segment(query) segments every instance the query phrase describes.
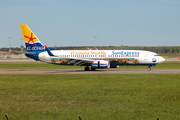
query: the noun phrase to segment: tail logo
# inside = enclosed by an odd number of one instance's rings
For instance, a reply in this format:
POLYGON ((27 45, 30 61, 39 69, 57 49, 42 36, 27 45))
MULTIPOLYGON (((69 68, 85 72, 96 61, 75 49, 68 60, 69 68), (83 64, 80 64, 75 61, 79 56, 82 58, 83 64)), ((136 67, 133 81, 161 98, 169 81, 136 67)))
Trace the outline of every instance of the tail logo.
POLYGON ((26 45, 26 46, 31 42, 33 42, 34 45, 37 46, 34 42, 34 39, 38 39, 36 38, 37 37, 33 38, 33 33, 31 31, 31 37, 25 36, 23 36, 29 39, 29 40, 26 45))

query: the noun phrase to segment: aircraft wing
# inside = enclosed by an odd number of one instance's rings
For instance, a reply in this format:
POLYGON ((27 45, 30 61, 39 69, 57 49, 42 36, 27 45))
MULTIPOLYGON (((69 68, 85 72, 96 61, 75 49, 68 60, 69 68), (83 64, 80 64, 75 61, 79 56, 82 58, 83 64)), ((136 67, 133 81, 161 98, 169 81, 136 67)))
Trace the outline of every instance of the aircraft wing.
POLYGON ((96 60, 89 59, 77 58, 65 58, 69 61, 68 64, 74 63, 74 65, 81 66, 86 66, 87 65, 88 66, 96 60))
MULTIPOLYGON (((75 58, 68 58, 70 57, 66 58, 66 57, 64 58, 68 60, 68 64, 73 64, 79 66, 88 66, 96 60, 89 59, 75 58)), ((50 56, 54 58, 60 58, 60 56, 56 55, 53 54, 45 44, 45 47, 49 55, 50 56)))

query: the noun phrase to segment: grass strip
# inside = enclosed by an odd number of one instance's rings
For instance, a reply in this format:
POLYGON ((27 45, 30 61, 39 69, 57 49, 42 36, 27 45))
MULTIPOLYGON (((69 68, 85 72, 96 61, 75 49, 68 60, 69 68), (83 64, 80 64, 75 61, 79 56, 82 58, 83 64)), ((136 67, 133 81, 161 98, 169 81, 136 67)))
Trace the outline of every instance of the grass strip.
MULTIPOLYGON (((24 63, 26 62, 19 63, 15 62, 9 63, 2 63, 1 61, 0 65, 0 69, 84 69, 84 66, 75 66, 63 65, 59 65, 49 64, 41 62, 30 62, 24 63)), ((180 69, 180 62, 165 62, 160 64, 159 64, 155 67, 151 68, 154 69, 180 69)), ((119 66, 119 68, 114 68, 117 69, 147 69, 147 66, 119 66)))
POLYGON ((78 119, 78 115, 81 115, 82 119, 91 120, 97 119, 99 120, 126 119, 143 120, 145 119, 152 120, 156 119, 157 115, 160 119, 180 119, 179 115, 180 113, 180 101, 179 103, 180 95, 180 74, 173 74, 161 75, 155 74, 157 75, 0 75, 0 119, 5 119, 4 113, 7 113, 10 119, 27 120, 73 120, 78 119))

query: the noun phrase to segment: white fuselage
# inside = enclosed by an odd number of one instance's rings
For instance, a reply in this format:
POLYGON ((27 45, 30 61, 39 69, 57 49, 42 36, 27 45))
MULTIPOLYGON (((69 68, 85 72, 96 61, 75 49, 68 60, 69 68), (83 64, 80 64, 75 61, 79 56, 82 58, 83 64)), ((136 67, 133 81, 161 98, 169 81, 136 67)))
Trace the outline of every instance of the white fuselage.
MULTIPOLYGON (((110 64, 125 65, 123 64, 130 65, 155 65, 165 61, 165 59, 157 54, 153 52, 140 50, 53 50, 51 51, 55 56, 59 56, 55 58, 58 59, 69 59, 74 58, 85 59, 102 60, 106 60, 111 61, 115 60, 115 61, 119 60, 119 62, 110 62, 110 64)), ((40 60, 44 62, 51 63, 54 58, 48 55, 47 51, 40 53, 38 57, 39 57, 40 60)), ((56 62, 59 64, 62 62, 56 62)), ((55 64, 57 63, 55 62, 54 62, 55 64)))

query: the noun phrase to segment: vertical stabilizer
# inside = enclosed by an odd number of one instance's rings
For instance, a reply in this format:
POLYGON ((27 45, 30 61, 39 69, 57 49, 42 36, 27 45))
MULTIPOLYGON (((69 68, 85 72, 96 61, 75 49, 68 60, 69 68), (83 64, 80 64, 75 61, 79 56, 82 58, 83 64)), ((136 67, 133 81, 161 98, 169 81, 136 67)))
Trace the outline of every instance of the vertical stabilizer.
POLYGON ((44 46, 35 35, 26 24, 21 24, 21 27, 23 35, 26 48, 28 52, 39 51, 45 51, 45 47, 44 46))

